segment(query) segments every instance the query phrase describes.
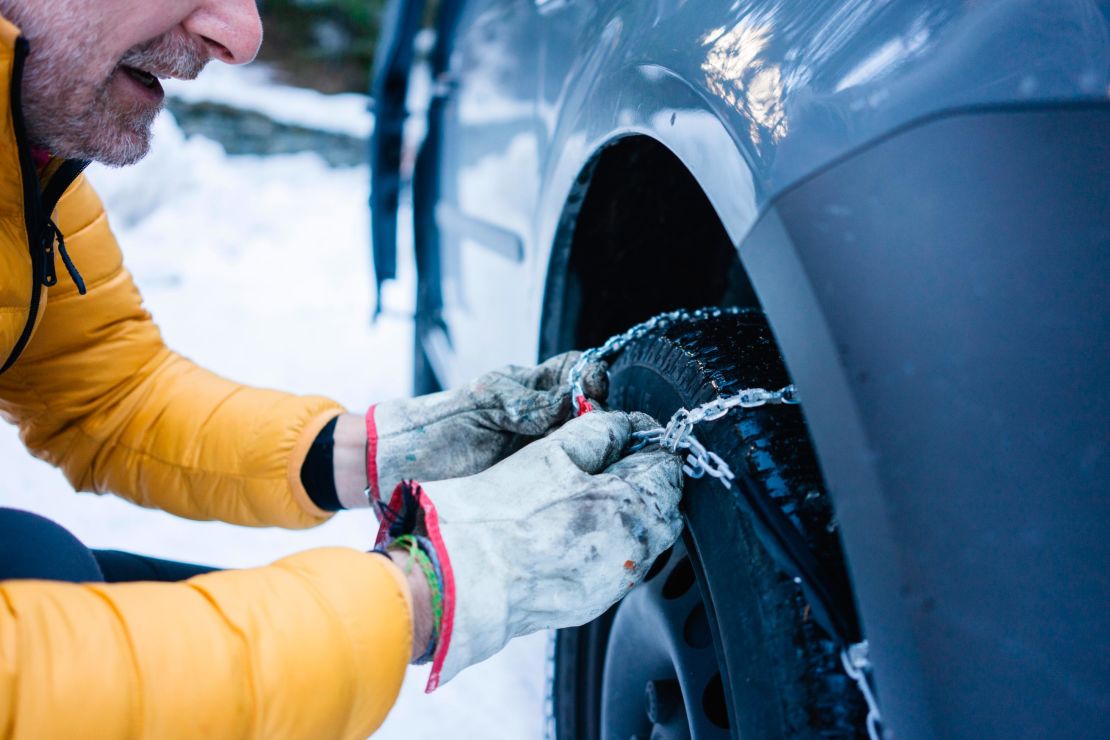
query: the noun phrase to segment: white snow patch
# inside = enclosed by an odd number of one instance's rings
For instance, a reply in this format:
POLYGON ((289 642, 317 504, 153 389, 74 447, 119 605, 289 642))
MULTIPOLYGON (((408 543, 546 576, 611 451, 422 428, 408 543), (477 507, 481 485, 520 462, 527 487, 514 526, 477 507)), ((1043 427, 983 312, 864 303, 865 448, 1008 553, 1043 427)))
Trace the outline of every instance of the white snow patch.
MULTIPOLYGON (((387 313, 373 326, 369 320, 373 295, 368 253, 367 168, 331 169, 318 156, 228 157, 217 144, 197 137, 186 140, 169 115, 158 120, 154 151, 141 165, 122 170, 93 167, 89 174, 104 200, 129 265, 169 346, 217 372, 243 382, 297 392, 327 394, 354 409, 408 393, 411 365, 413 275, 411 263, 402 261, 400 279, 386 288, 387 313)), ((26 454, 13 427, 0 423, 0 505, 36 511, 61 523, 92 547, 124 549, 162 557, 230 567, 252 567, 307 548, 332 544, 368 549, 376 526, 368 512, 343 512, 321 527, 301 532, 192 522, 138 507, 111 496, 75 495, 59 472, 26 454)), ((513 740, 542 737, 544 637, 537 635, 514 642, 506 650, 427 697, 422 691, 427 669, 410 669, 400 699, 376 739, 467 737, 513 740)), ((268 88, 255 77, 228 78, 224 90, 250 90, 249 99, 262 100, 268 88)), ((275 92, 274 110, 286 108, 294 100, 283 89, 275 92)))
POLYGON ((359 138, 368 137, 373 124, 373 117, 369 110, 370 98, 366 95, 348 93, 327 95, 314 90, 273 84, 273 71, 258 62, 242 69, 214 63, 208 66, 197 79, 192 81, 170 80, 162 81, 168 96, 192 103, 203 101, 224 104, 235 108, 257 112, 279 122, 317 130, 345 134, 359 138))

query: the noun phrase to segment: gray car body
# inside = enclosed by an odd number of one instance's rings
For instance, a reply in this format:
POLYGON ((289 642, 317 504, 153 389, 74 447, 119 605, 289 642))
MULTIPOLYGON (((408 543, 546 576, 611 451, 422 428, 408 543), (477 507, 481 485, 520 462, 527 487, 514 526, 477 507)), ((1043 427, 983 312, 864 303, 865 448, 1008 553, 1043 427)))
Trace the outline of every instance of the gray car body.
POLYGON ((768 0, 705 1, 461 0, 454 21, 441 29, 448 67, 437 83, 442 109, 434 164, 443 328, 422 337, 440 379, 450 385, 506 361, 535 361, 560 228, 573 210, 577 183, 606 145, 627 136, 647 136, 676 154, 712 203, 767 314, 802 396, 817 453, 834 500, 888 727, 900 737, 1096 736, 1110 706, 1110 639, 1106 638, 1110 528, 1105 393, 1091 393, 1108 375, 1107 260, 1106 109, 1110 87, 1110 4, 1090 1, 941 2, 768 0), (975 224, 1020 224, 1013 243, 1077 229, 1060 241, 1000 255, 975 224), (981 167, 999 172, 1013 159, 1013 179, 951 185, 981 167), (1020 180, 1010 200, 979 202, 979 191, 1008 188, 1020 180), (1072 131, 1090 154, 1074 157, 1061 138, 1072 131), (1025 362, 1036 366, 1036 380, 1014 369, 1025 362), (938 242, 910 243, 928 229, 938 242), (907 246, 880 246, 897 233, 907 246), (937 203, 921 205, 934 192, 948 192, 937 203), (954 144, 973 139, 972 156, 954 144))

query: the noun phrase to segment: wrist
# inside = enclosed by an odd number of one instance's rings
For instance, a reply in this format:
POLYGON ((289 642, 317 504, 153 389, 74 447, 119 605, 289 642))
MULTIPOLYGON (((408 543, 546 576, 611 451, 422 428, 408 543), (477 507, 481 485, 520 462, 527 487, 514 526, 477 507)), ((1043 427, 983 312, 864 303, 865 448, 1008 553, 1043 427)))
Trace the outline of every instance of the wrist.
POLYGON ((417 663, 430 661, 432 665, 426 689, 429 693, 439 686, 451 643, 455 619, 456 588, 454 574, 442 535, 436 508, 418 482, 403 481, 395 487, 388 503, 382 507, 379 528, 375 541, 376 549, 402 547, 426 573, 431 598, 423 603, 430 605, 432 629, 431 637, 417 663))
POLYGON ((361 415, 346 413, 338 417, 334 432, 333 469, 336 492, 339 500, 344 508, 363 508, 371 504, 368 500, 365 492, 368 484, 366 463, 367 449, 367 436, 364 418, 361 415))
POLYGON ((390 547, 387 551, 389 556, 405 575, 412 601, 412 614, 413 636, 410 662, 414 662, 426 653, 433 636, 434 620, 432 601, 432 589, 427 578, 414 557, 407 551, 399 547, 390 547))

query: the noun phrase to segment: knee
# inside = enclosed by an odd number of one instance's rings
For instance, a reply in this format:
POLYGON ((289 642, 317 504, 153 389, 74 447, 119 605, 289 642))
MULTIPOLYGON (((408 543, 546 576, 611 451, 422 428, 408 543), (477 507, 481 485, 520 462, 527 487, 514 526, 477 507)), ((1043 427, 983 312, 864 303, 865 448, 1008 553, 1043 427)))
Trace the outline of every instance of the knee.
POLYGON ((34 513, 12 509, 0 508, 0 580, 28 578, 74 582, 103 581, 103 576, 91 552, 73 534, 53 521, 34 513))

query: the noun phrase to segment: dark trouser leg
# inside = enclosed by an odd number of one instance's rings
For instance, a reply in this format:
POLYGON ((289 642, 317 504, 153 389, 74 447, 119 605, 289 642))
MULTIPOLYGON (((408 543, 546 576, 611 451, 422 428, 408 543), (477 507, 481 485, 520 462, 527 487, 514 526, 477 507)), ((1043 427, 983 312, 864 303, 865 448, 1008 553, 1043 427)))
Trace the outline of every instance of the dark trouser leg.
POLYGON ((75 582, 176 581, 215 570, 211 567, 174 562, 111 550, 91 551, 66 529, 48 519, 29 512, 12 509, 0 508, 0 580, 17 579, 38 579, 75 582))
POLYGON ((92 552, 106 581, 110 583, 138 581, 180 581, 218 569, 212 567, 170 561, 114 550, 94 550, 92 552))
POLYGON ((17 579, 40 579, 75 582, 103 581, 104 577, 91 551, 66 529, 48 519, 26 511, 0 508, 0 580, 17 579))

